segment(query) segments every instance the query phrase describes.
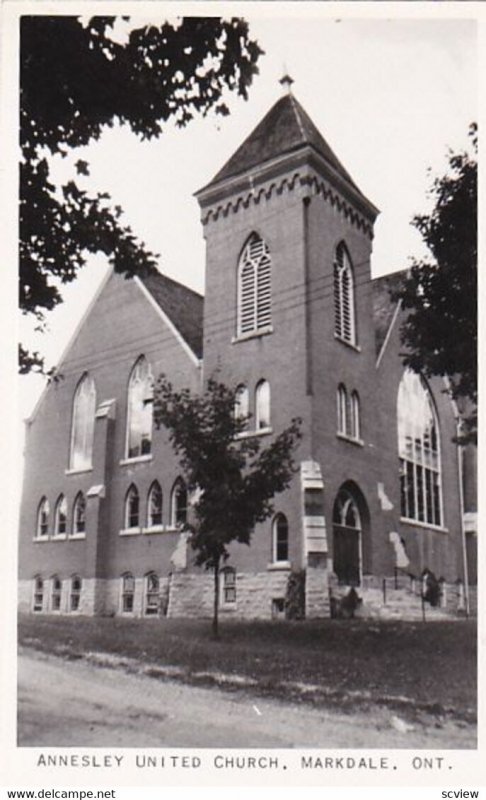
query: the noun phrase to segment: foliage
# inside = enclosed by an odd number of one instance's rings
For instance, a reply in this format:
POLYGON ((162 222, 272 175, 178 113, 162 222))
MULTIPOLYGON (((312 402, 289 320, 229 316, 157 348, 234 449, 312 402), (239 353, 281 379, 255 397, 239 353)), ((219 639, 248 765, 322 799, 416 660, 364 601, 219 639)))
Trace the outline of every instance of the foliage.
MULTIPOLYGON (((21 21, 21 66, 20 141, 22 154, 20 172, 20 306, 24 314, 34 315, 42 329, 46 312, 62 301, 60 286, 73 280, 85 262, 87 253, 104 252, 117 271, 127 276, 154 269, 156 259, 121 221, 121 208, 111 208, 108 194, 89 195, 72 180, 57 188, 49 179, 49 156, 66 153, 100 138, 103 130, 116 124, 127 125, 144 140, 159 136, 170 119, 183 127, 198 113, 228 114, 223 97, 225 90, 232 90, 246 98, 261 50, 249 36, 247 23, 241 19, 224 20, 216 17, 186 18, 131 30, 125 43, 113 40, 114 17, 95 17, 86 22, 74 17, 52 16, 22 16, 21 21)), ((20 348, 21 372, 43 368, 42 356, 20 348)), ((86 161, 76 161, 77 175, 86 175, 89 171, 86 161)))
POLYGON ((410 311, 401 328, 401 339, 407 349, 404 358, 405 365, 426 376, 445 376, 449 382, 451 395, 464 411, 463 442, 476 441, 477 431, 477 165, 475 155, 477 151, 477 128, 473 124, 470 129, 470 137, 474 153, 449 154, 449 173, 435 180, 432 187, 435 206, 431 214, 415 216, 413 222, 430 251, 431 260, 416 261, 394 296, 401 299, 403 308, 410 311))
POLYGON ((289 620, 303 620, 305 617, 305 584, 306 574, 304 569, 293 570, 289 575, 287 583, 285 601, 285 617, 289 620))
POLYGON ((296 419, 266 447, 262 448, 262 437, 247 435, 248 418, 235 414, 236 388, 232 389, 211 378, 204 393, 193 395, 188 388, 177 392, 164 375, 157 382, 154 400, 154 420, 157 427, 165 426, 169 433, 169 439, 181 463, 189 493, 193 495, 194 524, 188 523, 186 527, 191 533, 190 543, 196 554, 195 562, 215 571, 215 598, 214 629, 217 634, 217 626, 220 565, 229 557, 228 546, 233 542, 249 545, 254 527, 273 513, 272 497, 288 487, 295 469, 292 456, 293 450, 300 438, 300 420, 296 419))

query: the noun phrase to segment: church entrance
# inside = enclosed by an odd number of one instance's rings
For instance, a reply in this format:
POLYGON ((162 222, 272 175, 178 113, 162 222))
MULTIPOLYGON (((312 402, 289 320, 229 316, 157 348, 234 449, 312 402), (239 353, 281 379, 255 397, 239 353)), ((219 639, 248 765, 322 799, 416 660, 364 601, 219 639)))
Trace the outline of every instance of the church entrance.
POLYGON ((333 565, 334 571, 338 578, 339 584, 350 586, 359 586, 361 582, 362 568, 362 532, 360 516, 357 503, 351 492, 346 489, 341 489, 335 501, 333 512, 333 565))

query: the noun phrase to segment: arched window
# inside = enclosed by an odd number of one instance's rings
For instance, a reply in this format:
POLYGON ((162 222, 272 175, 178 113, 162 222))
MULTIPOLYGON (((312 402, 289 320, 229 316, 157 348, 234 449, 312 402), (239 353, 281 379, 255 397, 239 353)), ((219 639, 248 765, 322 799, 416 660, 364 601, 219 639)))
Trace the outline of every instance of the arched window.
POLYGON ((351 436, 355 439, 360 439, 361 434, 360 425, 360 405, 359 396, 357 392, 353 391, 350 398, 351 402, 350 412, 351 422, 351 436))
POLYGON ((61 494, 57 501, 55 509, 55 514, 54 535, 57 537, 62 537, 66 535, 67 525, 67 505, 66 498, 61 494))
POLYGON ((274 519, 272 529, 272 556, 275 563, 288 561, 289 553, 289 540, 288 523, 286 517, 279 512, 274 519))
POLYGON ((136 487, 133 483, 128 490, 125 501, 125 529, 131 529, 138 528, 140 523, 139 502, 139 494, 136 487))
POLYGON ((438 423, 436 413, 429 389, 419 375, 406 369, 400 383, 398 394, 398 443, 400 466, 401 515, 408 519, 438 526, 442 525, 441 470, 438 423))
POLYGON ((53 576, 51 579, 51 611, 60 611, 61 607, 62 583, 58 576, 53 576))
POLYGON ((43 580, 40 576, 36 576, 34 580, 34 588, 33 611, 36 612, 43 612, 44 592, 44 584, 43 580))
POLYGON ((147 523, 149 527, 162 526, 162 516, 163 500, 161 487, 158 481, 154 481, 151 486, 148 494, 147 523))
POLYGON ((122 577, 122 595, 121 599, 122 609, 122 613, 132 613, 134 608, 135 582, 133 575, 130 573, 125 573, 122 577))
POLYGON ((262 380, 257 385, 255 392, 256 429, 257 430, 270 428, 270 407, 271 403, 270 386, 267 380, 262 380))
POLYGON ((48 528, 49 508, 49 504, 47 498, 43 497, 40 502, 38 509, 37 518, 36 534, 36 538, 48 538, 48 528))
POLYGON ((86 372, 79 382, 76 389, 73 402, 70 459, 70 469, 77 470, 90 469, 92 465, 92 459, 96 403, 96 392, 94 379, 86 372))
POLYGON ((79 610, 82 587, 82 579, 76 575, 71 578, 70 591, 70 611, 74 612, 79 610))
POLYGON ((344 242, 341 242, 336 249, 336 255, 334 265, 334 294, 335 316, 335 334, 341 339, 351 344, 356 344, 356 334, 354 300, 354 280, 351 262, 344 242))
POLYGON ((237 389, 235 395, 235 417, 238 421, 242 419, 244 420, 248 418, 249 410, 249 395, 248 388, 244 385, 240 385, 237 389))
POLYGON ((227 566, 222 569, 220 574, 221 576, 221 599, 222 605, 228 606, 229 605, 235 605, 236 601, 236 572, 234 568, 227 566))
POLYGON ((149 573, 145 579, 145 598, 144 611, 145 615, 150 616, 157 615, 159 612, 159 602, 160 584, 159 577, 154 573, 149 573))
POLYGON ((263 330, 271 325, 271 258, 267 244, 256 234, 252 234, 249 238, 240 258, 238 270, 238 302, 237 325, 238 335, 242 335, 263 330))
POLYGON ((172 490, 171 499, 171 527, 178 527, 184 525, 187 520, 187 490, 182 479, 178 478, 176 481, 172 490))
POLYGON ((73 508, 73 519, 72 534, 75 536, 80 536, 85 534, 86 526, 86 502, 83 493, 79 492, 76 497, 73 508))
POLYGON ((145 357, 141 356, 134 365, 130 376, 128 388, 127 417, 127 448, 126 453, 128 458, 136 458, 151 453, 153 404, 153 379, 150 367, 145 357))
POLYGON ((346 388, 343 384, 339 384, 337 392, 337 429, 339 434, 347 435, 348 431, 348 424, 347 420, 348 412, 348 401, 346 388))
POLYGON ((333 512, 333 569, 338 578, 340 584, 352 586, 360 585, 361 561, 361 521, 357 503, 351 493, 345 489, 341 489, 335 501, 333 512))

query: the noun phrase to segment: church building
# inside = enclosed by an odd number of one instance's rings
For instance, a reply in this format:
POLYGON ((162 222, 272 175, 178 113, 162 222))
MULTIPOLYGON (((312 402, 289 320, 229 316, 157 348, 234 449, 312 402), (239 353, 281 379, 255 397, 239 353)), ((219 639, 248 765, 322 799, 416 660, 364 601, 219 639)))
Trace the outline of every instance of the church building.
POLYGON ((419 608, 424 571, 432 572, 440 585, 442 611, 469 610, 476 576, 475 476, 472 454, 454 444, 459 416, 441 378, 427 381, 404 368, 400 356, 400 306, 393 303, 388 290, 400 281, 400 273, 372 280, 370 263, 377 208, 366 198, 290 90, 285 92, 209 184, 197 192, 207 253, 205 298, 161 274, 126 279, 110 272, 58 364, 60 380, 49 383, 27 424, 24 480, 20 522, 19 601, 21 611, 36 613, 145 616, 211 616, 213 599, 213 576, 194 565, 194 555, 183 527, 191 507, 183 476, 164 430, 153 430, 153 381, 163 372, 175 386, 197 392, 216 371, 220 380, 237 388, 237 411, 252 414, 245 435, 270 439, 298 416, 302 419, 302 437, 294 458, 299 467, 288 490, 275 497, 275 515, 254 529, 250 546, 234 545, 221 577, 221 613, 236 618, 277 618, 285 615, 292 576, 305 574, 305 616, 328 617, 339 599, 353 587, 366 605, 377 612, 406 590, 412 606, 419 608))

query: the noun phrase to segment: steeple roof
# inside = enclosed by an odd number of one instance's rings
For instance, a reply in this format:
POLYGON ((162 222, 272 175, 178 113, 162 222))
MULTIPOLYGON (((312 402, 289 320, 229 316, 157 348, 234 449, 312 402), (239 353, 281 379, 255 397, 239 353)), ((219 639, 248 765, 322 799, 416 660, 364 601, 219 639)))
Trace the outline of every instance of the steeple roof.
POLYGON ((318 154, 356 191, 361 193, 349 174, 335 155, 305 110, 289 91, 275 103, 262 120, 213 179, 210 185, 221 182, 228 178, 237 176, 253 168, 280 156, 295 152, 304 147, 310 147, 318 154))

